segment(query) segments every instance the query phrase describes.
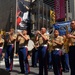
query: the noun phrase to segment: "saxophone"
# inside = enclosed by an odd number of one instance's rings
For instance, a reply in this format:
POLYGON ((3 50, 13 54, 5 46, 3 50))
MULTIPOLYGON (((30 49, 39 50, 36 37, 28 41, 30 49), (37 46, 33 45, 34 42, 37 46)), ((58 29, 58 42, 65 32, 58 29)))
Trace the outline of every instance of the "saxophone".
POLYGON ((72 43, 71 39, 67 37, 67 34, 69 34, 68 28, 68 24, 66 27, 66 38, 64 38, 64 44, 65 52, 68 53, 69 49, 69 47, 72 43))

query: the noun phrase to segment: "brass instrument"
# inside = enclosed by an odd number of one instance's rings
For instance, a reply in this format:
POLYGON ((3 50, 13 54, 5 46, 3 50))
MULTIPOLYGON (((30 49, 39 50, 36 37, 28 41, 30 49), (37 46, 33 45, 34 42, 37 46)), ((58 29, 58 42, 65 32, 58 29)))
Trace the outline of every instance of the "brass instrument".
POLYGON ((64 38, 64 48, 66 53, 68 53, 69 50, 69 46, 71 42, 71 39, 67 37, 67 36, 69 33, 68 28, 68 24, 66 27, 66 35, 64 38))
POLYGON ((53 49, 53 42, 54 34, 54 30, 53 28, 53 32, 50 36, 49 43, 48 42, 49 48, 50 53, 53 49))
MULTIPOLYGON (((72 39, 67 37, 68 39, 69 46, 73 45, 72 39)), ((66 35, 69 34, 68 30, 68 26, 66 26, 66 35)))
POLYGON ((64 47, 63 48, 64 52, 68 53, 69 49, 69 39, 65 36, 63 40, 64 40, 64 44, 63 45, 64 47))
POLYGON ((4 30, 2 37, 3 35, 3 37, 6 41, 9 37, 9 32, 5 32, 4 30))

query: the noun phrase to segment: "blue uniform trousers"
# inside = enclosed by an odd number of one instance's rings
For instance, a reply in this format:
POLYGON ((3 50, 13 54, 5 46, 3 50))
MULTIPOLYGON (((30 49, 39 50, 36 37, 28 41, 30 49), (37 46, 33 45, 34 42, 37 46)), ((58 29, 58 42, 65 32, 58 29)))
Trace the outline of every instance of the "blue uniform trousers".
POLYGON ((64 55, 65 65, 64 63, 65 69, 65 71, 69 71, 69 57, 68 53, 65 53, 64 55))
POLYGON ((61 50, 53 50, 52 53, 52 60, 54 73, 56 75, 62 75, 61 64, 61 54, 62 54, 61 50))
POLYGON ((2 57, 2 50, 4 50, 0 48, 0 60, 2 57))
POLYGON ((52 56, 51 52, 48 51, 48 69, 52 69, 52 56))
POLYGON ((29 65, 27 56, 28 52, 27 48, 25 47, 21 47, 23 48, 19 48, 19 53, 18 51, 19 56, 19 60, 21 72, 29 73, 29 65))
POLYGON ((61 57, 62 67, 63 71, 65 72, 69 72, 69 58, 68 53, 64 53, 61 57))
POLYGON ((69 62, 71 71, 71 75, 75 75, 75 46, 70 46, 69 49, 69 62))
POLYGON ((32 67, 37 67, 38 57, 38 47, 37 50, 34 48, 33 47, 32 54, 32 67))
POLYGON ((7 48, 6 48, 6 53, 5 53, 5 66, 6 66, 6 70, 10 71, 9 70, 12 70, 13 67, 14 45, 7 45, 7 48), (10 60, 9 60, 9 57, 10 57, 10 60), (9 62, 10 61, 10 62, 9 62))
POLYGON ((48 59, 47 55, 48 57, 47 53, 48 55, 47 46, 40 46, 38 50, 39 62, 39 75, 44 75, 48 75, 47 64, 48 63, 47 60, 48 62, 47 57, 48 59), (44 72, 44 74, 42 73, 44 72), (43 70, 44 68, 44 71, 43 70))

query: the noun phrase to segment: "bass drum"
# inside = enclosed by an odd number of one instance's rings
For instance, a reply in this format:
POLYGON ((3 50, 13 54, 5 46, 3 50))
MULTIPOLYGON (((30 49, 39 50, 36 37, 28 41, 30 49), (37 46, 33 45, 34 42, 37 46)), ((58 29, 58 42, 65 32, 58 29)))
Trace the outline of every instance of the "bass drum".
POLYGON ((31 51, 34 47, 34 42, 31 40, 29 40, 28 43, 28 51, 31 51))

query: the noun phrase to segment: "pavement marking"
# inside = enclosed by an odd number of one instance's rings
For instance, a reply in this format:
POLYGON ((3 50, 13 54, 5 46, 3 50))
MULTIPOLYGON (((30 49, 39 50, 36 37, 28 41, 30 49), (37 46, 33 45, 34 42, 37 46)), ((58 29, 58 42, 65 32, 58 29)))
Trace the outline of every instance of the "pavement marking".
MULTIPOLYGON (((13 61, 13 65, 19 65, 19 58, 14 58, 13 61)), ((5 60, 3 58, 3 61, 0 61, 0 66, 4 66, 5 64, 5 60)), ((30 60, 32 59, 27 59, 30 60)))
MULTIPOLYGON (((13 61, 13 65, 19 65, 19 59, 18 58, 14 58, 13 61)), ((5 60, 3 58, 3 61, 0 61, 0 65, 3 66, 5 65, 5 60)))

